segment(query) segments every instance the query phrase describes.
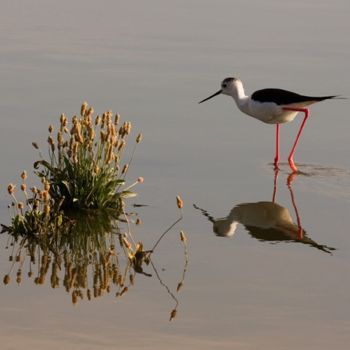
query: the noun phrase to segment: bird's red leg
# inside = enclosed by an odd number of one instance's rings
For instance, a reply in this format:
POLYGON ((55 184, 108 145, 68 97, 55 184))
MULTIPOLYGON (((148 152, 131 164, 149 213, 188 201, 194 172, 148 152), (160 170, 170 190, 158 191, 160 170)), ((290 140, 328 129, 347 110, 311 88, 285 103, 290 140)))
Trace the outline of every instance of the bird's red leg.
POLYGON ((306 108, 300 108, 284 107, 283 110, 292 111, 302 112, 306 115, 305 116, 301 125, 298 133, 293 146, 289 155, 288 160, 290 166, 293 171, 293 172, 297 172, 297 168, 294 163, 293 156, 301 134, 307 119, 308 118, 310 114, 308 109, 306 108))
POLYGON ((277 185, 279 169, 277 168, 275 168, 274 173, 274 186, 272 198, 272 202, 275 203, 276 196, 277 192, 277 185))
POLYGON ((276 124, 276 154, 274 160, 274 166, 275 170, 279 170, 278 165, 280 155, 279 148, 279 129, 280 125, 278 124, 276 124))
POLYGON ((295 211, 297 221, 298 231, 298 238, 299 240, 303 239, 303 229, 301 225, 301 220, 299 214, 298 209, 296 205, 295 199, 292 187, 292 183, 296 174, 295 175, 295 172, 288 176, 287 182, 287 186, 290 192, 292 204, 295 211))

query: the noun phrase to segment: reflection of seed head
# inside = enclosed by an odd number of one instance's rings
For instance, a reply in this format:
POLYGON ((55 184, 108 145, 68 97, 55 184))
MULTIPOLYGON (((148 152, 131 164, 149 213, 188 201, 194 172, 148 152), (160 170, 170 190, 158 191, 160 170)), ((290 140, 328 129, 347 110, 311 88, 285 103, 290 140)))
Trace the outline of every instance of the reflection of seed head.
POLYGON ((12 195, 13 194, 15 189, 15 185, 14 185, 11 183, 10 183, 7 188, 9 194, 12 195))
POLYGON ((169 321, 171 321, 176 317, 177 311, 176 309, 173 309, 171 312, 169 321))
POLYGON ((6 285, 10 283, 10 277, 8 274, 4 276, 3 283, 6 285))
POLYGON ((180 239, 182 242, 186 242, 187 240, 187 238, 184 232, 184 231, 181 230, 180 233, 180 239))
POLYGON ((136 142, 139 143, 142 141, 143 136, 140 132, 140 135, 139 133, 136 139, 136 142))

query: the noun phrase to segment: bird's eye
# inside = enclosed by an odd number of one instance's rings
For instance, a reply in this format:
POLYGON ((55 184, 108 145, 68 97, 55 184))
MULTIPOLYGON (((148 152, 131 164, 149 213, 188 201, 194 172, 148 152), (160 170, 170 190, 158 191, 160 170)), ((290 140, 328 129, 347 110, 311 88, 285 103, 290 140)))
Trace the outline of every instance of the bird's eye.
POLYGON ((227 86, 227 84, 222 84, 222 88, 226 88, 227 86))

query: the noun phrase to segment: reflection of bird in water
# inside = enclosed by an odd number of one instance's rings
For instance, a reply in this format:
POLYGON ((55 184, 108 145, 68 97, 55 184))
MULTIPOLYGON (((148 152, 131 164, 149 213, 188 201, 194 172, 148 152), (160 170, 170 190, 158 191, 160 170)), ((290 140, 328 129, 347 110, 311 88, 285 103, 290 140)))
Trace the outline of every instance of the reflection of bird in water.
MULTIPOLYGON (((197 209, 213 223, 213 230, 216 235, 222 237, 229 237, 234 235, 238 224, 242 224, 251 236, 261 241, 278 242, 285 241, 302 243, 311 246, 328 253, 335 249, 327 246, 318 244, 307 236, 305 231, 301 226, 299 217, 296 208, 293 193, 291 187, 291 183, 287 183, 291 192, 293 205, 297 214, 297 224, 294 223, 292 218, 288 209, 272 201, 263 201, 251 203, 242 203, 233 207, 228 216, 216 219, 205 210, 195 205, 193 206, 197 209)), ((273 197, 275 197, 276 188, 275 188, 273 197)))
POLYGON ((222 237, 229 237, 234 235, 238 224, 242 224, 251 236, 261 241, 279 242, 280 241, 291 241, 298 242, 309 245, 328 253, 335 249, 317 243, 308 237, 303 229, 302 238, 299 238, 299 229, 298 225, 294 223, 288 209, 276 203, 265 201, 260 202, 238 204, 232 209, 227 217, 215 219, 205 210, 195 205, 193 206, 202 212, 213 224, 213 230, 216 235, 222 237))

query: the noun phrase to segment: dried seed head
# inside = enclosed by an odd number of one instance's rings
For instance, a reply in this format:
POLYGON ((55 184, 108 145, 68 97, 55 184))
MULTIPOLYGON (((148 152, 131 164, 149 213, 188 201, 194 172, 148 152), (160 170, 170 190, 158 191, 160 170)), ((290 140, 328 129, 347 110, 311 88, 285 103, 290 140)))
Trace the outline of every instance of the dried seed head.
POLYGON ((22 202, 18 202, 17 206, 18 208, 18 209, 22 210, 24 207, 24 203, 22 202))
POLYGON ((93 170, 95 174, 98 174, 100 170, 100 167, 97 165, 95 165, 94 168, 94 170, 93 170))
POLYGON ((10 277, 8 274, 4 276, 3 283, 6 285, 10 283, 10 277))
POLYGON ((44 202, 48 202, 50 197, 49 194, 48 190, 45 189, 45 190, 41 192, 41 198, 42 198, 44 202))
POLYGON ((21 189, 24 193, 25 192, 27 187, 25 183, 24 183, 22 184, 21 185, 21 189))
POLYGON ((140 135, 139 133, 136 139, 136 143, 140 143, 142 141, 143 137, 143 136, 140 132, 140 135))
POLYGON ((131 122, 126 122, 126 130, 125 131, 128 136, 131 132, 132 126, 131 122))
POLYGON ((97 115, 95 120, 95 124, 96 126, 100 124, 101 122, 101 117, 98 115, 97 115))
POLYGON ((169 321, 171 321, 176 317, 177 311, 176 309, 173 309, 171 312, 169 321))
POLYGON ((78 296, 75 290, 74 292, 73 290, 72 295, 72 302, 74 306, 76 304, 78 300, 78 296))
POLYGON ((111 144, 109 144, 107 152, 106 161, 107 164, 109 164, 113 161, 114 157, 113 148, 111 144))
POLYGON ((49 136, 47 141, 51 147, 54 146, 54 141, 52 137, 53 136, 49 136))
POLYGON ((122 174, 125 174, 128 170, 129 165, 127 164, 125 164, 122 170, 122 174))
POLYGON ((35 186, 30 189, 31 191, 34 195, 38 193, 38 190, 35 186))
POLYGON ((10 183, 7 188, 8 193, 11 195, 13 194, 16 186, 11 183, 10 183))
POLYGON ((178 208, 181 209, 182 209, 184 204, 183 201, 180 196, 177 196, 176 199, 178 208))
POLYGON ((45 204, 44 207, 44 212, 45 216, 47 216, 48 217, 50 213, 50 205, 49 204, 45 204))
POLYGON ((118 125, 120 121, 120 115, 117 113, 115 116, 115 120, 114 121, 115 125, 118 125))
POLYGON ((36 149, 39 149, 39 147, 37 143, 36 142, 32 142, 32 146, 36 149))
POLYGON ((178 282, 177 288, 177 292, 179 292, 183 285, 183 284, 181 281, 179 284, 178 282))
POLYGON ((117 148, 119 152, 123 147, 124 147, 126 143, 125 140, 121 140, 121 141, 118 146, 117 148))
POLYGON ((26 180, 27 178, 27 172, 24 170, 21 174, 21 176, 22 180, 26 180))
POLYGON ((92 107, 90 107, 87 111, 86 115, 87 117, 91 117, 94 112, 94 108, 92 107))
POLYGON ((137 182, 139 183, 143 183, 144 182, 144 178, 142 177, 138 177, 137 182))
POLYGON ((90 140, 93 141, 95 137, 95 131, 93 127, 92 126, 88 126, 88 135, 90 140))
POLYGON ((44 183, 44 187, 45 191, 49 192, 50 188, 50 184, 48 181, 44 183))
POLYGON ((180 233, 180 239, 182 242, 186 242, 187 240, 187 238, 184 232, 184 231, 181 230, 180 233))
POLYGON ((65 128, 63 127, 67 126, 68 121, 67 118, 63 112, 60 117, 60 120, 61 128, 65 128))
POLYGON ((142 222, 141 219, 137 218, 135 222, 136 225, 141 225, 142 222))
POLYGON ((63 145, 63 141, 64 141, 62 132, 60 130, 57 134, 57 141, 59 146, 63 145))
POLYGON ((88 105, 89 104, 85 101, 84 101, 81 107, 81 116, 84 116, 88 105))
POLYGON ((33 210, 37 210, 39 208, 40 202, 39 200, 35 200, 33 204, 33 210))
POLYGON ((48 129, 49 133, 52 133, 53 131, 53 126, 51 125, 49 125, 48 129))
POLYGON ((120 293, 119 296, 121 296, 127 292, 128 291, 128 287, 126 286, 125 286, 120 293))

